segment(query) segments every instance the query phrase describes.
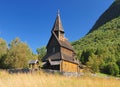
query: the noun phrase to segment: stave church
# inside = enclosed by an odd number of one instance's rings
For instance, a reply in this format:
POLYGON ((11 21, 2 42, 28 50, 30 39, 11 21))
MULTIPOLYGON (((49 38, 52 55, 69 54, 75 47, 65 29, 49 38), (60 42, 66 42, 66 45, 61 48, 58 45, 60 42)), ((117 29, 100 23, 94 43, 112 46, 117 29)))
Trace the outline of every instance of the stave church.
POLYGON ((64 36, 65 32, 63 28, 62 23, 60 18, 60 14, 58 11, 57 15, 54 25, 51 31, 51 36, 46 47, 47 51, 46 55, 44 56, 42 60, 43 64, 43 69, 58 70, 61 72, 79 72, 80 68, 79 67, 79 63, 77 59, 76 60, 76 55, 74 50, 72 46, 66 37, 64 36))

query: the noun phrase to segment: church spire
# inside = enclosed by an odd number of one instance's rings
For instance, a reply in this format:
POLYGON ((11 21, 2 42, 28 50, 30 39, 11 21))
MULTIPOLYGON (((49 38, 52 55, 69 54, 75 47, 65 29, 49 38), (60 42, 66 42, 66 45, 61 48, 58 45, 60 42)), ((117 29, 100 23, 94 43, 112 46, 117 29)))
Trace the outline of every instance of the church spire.
POLYGON ((59 10, 58 10, 56 19, 53 27, 52 31, 56 32, 57 31, 65 33, 64 32, 64 31, 60 17, 60 13, 59 10))

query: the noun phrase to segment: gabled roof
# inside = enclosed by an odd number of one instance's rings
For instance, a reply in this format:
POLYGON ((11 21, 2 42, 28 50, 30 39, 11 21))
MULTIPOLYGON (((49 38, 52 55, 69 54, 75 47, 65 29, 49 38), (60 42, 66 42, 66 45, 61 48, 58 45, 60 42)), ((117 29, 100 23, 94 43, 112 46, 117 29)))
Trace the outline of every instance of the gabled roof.
POLYGON ((61 46, 66 48, 72 51, 74 51, 73 47, 72 46, 68 41, 67 39, 63 40, 65 41, 59 40, 59 42, 61 46))
MULTIPOLYGON (((61 47, 63 47, 68 49, 72 51, 74 51, 73 47, 72 46, 66 38, 63 40, 59 40, 54 32, 52 30, 52 34, 55 38, 61 47)), ((51 39, 52 39, 52 35, 47 45, 47 48, 49 44, 51 39)))
POLYGON ((75 61, 74 56, 70 56, 65 54, 62 52, 58 52, 53 54, 48 54, 41 60, 44 61, 49 61, 49 60, 53 61, 58 60, 62 60, 60 59, 67 61, 78 64, 76 60, 75 61))
POLYGON ((72 51, 74 51, 73 47, 72 46, 66 38, 63 40, 59 40, 54 32, 51 33, 54 35, 58 42, 61 47, 64 47, 72 51))
POLYGON ((70 56, 66 54, 65 55, 62 51, 61 54, 61 56, 63 60, 67 61, 78 64, 76 60, 75 58, 74 60, 74 56, 70 56))

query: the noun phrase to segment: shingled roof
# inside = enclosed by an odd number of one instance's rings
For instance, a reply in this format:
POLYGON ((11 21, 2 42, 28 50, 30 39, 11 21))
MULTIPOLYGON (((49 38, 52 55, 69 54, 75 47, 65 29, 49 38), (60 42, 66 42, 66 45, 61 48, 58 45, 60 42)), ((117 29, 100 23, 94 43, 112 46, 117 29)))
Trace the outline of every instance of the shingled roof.
POLYGON ((65 41, 59 40, 59 42, 61 46, 73 51, 74 51, 73 47, 71 45, 68 41, 67 39, 63 40, 65 41))
POLYGON ((54 25, 52 31, 60 31, 64 32, 64 30, 62 26, 61 19, 60 21, 60 16, 59 12, 58 12, 54 25))
POLYGON ((51 59, 49 60, 55 61, 53 60, 58 60, 62 59, 66 61, 72 62, 73 63, 77 63, 76 59, 75 61, 73 57, 74 56, 71 56, 67 55, 62 52, 60 53, 61 52, 56 52, 58 53, 50 54, 46 55, 43 59, 42 61, 45 61, 51 59))
POLYGON ((56 53, 48 54, 43 57, 42 61, 45 61, 49 59, 54 60, 60 60, 61 59, 61 55, 60 52, 58 52, 56 53))

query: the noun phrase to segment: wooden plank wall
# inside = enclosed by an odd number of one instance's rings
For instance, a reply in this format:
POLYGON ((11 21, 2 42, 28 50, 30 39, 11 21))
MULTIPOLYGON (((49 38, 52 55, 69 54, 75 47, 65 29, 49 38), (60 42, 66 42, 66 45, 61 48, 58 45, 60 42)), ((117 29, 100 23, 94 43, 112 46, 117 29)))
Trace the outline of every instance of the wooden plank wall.
POLYGON ((61 68, 62 70, 60 71, 67 72, 78 72, 78 65, 70 62, 64 61, 62 61, 61 64, 61 68))

